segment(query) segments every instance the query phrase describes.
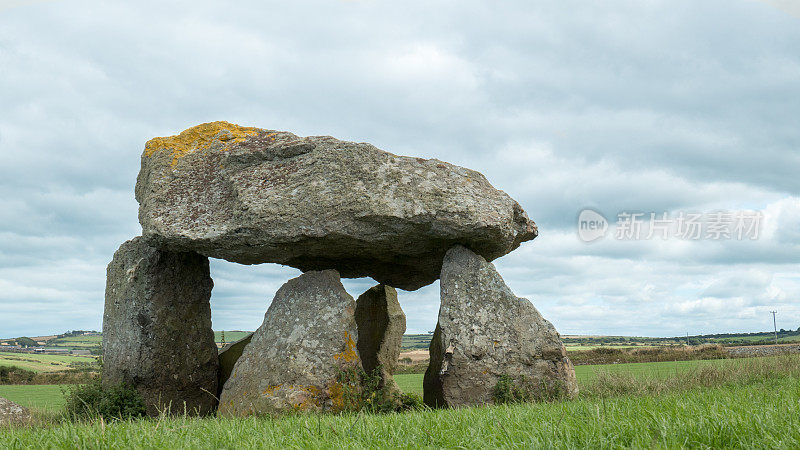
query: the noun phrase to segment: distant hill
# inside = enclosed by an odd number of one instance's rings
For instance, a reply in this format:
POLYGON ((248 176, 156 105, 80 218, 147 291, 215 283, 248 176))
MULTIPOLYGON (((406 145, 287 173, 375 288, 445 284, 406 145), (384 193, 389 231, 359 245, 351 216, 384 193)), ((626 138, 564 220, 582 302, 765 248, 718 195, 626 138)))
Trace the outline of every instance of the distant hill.
MULTIPOLYGON (((710 343, 716 343, 729 346, 740 345, 767 345, 775 343, 775 332, 767 331, 768 332, 744 333, 725 333, 688 336, 665 337, 609 336, 589 335, 563 335, 562 339, 568 349, 581 350, 604 346, 619 347, 654 346, 691 345, 698 345, 710 343)), ((408 334, 403 337, 402 346, 403 350, 428 349, 432 334, 408 334)), ((797 331, 782 330, 778 331, 778 343, 787 343, 800 342, 800 327, 797 331)))
MULTIPOLYGON (((606 346, 619 347, 654 346, 688 345, 697 345, 709 343, 716 343, 729 346, 738 345, 762 345, 775 344, 775 332, 765 331, 753 333, 725 333, 669 337, 606 336, 592 335, 563 335, 562 339, 567 347, 575 350, 606 346)), ((88 350, 94 355, 100 355, 102 347, 102 334, 96 331, 76 330, 58 335, 31 337, 20 337, 0 340, 0 348, 20 345, 32 347, 41 346, 48 348, 74 350, 88 350)), ((402 345, 403 350, 429 349, 432 333, 424 334, 407 334, 403 336, 402 345)), ((215 341, 219 345, 238 341, 253 332, 238 330, 214 331, 215 341)), ((781 329, 778 333, 778 343, 791 343, 800 342, 800 328, 794 331, 781 329)))
POLYGON ((403 336, 402 343, 402 350, 428 349, 433 335, 431 332, 427 334, 407 334, 403 336))
MULTIPOLYGON (((641 345, 652 346, 675 345, 698 345, 710 343, 715 343, 723 345, 767 345, 775 343, 775 333, 770 331, 750 333, 725 333, 668 337, 607 336, 574 336, 566 335, 561 337, 566 345, 595 346, 636 346, 641 345)), ((778 333, 778 343, 785 343, 800 342, 800 328, 794 331, 781 329, 778 333)))

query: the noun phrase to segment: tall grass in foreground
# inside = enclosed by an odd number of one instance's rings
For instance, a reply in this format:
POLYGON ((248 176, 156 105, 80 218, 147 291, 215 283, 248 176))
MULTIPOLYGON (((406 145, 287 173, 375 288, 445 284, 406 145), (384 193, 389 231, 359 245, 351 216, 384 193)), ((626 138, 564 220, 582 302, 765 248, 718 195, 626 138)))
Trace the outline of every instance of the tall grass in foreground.
POLYGON ((597 370, 592 378, 581 383, 581 398, 597 398, 627 395, 656 395, 696 388, 708 388, 720 386, 734 386, 747 385, 764 381, 791 377, 800 378, 800 355, 787 355, 758 358, 744 358, 725 361, 725 364, 703 364, 691 369, 678 371, 670 376, 656 375, 646 375, 615 370, 613 371, 601 369, 597 370))
POLYGON ((185 417, 109 422, 98 420, 86 422, 65 421, 41 427, 18 429, 0 429, 0 448, 372 448, 460 447, 465 448, 527 447, 588 448, 670 448, 693 447, 760 448, 800 448, 800 355, 788 355, 719 365, 702 366, 696 370, 676 373, 674 378, 639 376, 616 373, 602 374, 582 385, 583 392, 578 400, 533 404, 506 405, 448 410, 427 410, 396 414, 295 415, 276 418, 223 419, 219 418, 196 419, 185 417))
POLYGON ((42 429, 0 430, 0 448, 224 448, 417 448, 421 447, 500 448, 518 447, 533 448, 679 448, 683 447, 766 448, 800 448, 800 379, 790 377, 761 382, 746 386, 728 386, 709 389, 696 389, 657 396, 627 396, 598 400, 584 400, 539 404, 424 411, 388 415, 290 416, 281 418, 217 419, 168 418, 121 422, 67 423, 42 429))
POLYGON ((704 344, 697 346, 660 347, 631 348, 623 349, 611 347, 599 347, 589 350, 578 350, 568 351, 569 358, 575 365, 632 363, 643 362, 683 361, 698 360, 707 360, 732 358, 731 354, 721 344, 704 344))

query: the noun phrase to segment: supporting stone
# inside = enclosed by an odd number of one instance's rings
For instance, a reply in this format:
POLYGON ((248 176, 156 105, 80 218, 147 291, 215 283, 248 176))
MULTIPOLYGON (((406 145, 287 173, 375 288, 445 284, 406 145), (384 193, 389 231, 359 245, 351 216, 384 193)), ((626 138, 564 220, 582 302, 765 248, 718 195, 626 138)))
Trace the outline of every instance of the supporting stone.
POLYGON ((233 343, 227 345, 220 349, 218 359, 219 363, 218 392, 217 396, 220 396, 225 383, 232 373, 236 363, 241 356, 245 348, 252 340, 253 333, 250 333, 245 337, 233 343))
POLYGON ((392 287, 380 284, 369 289, 356 300, 355 318, 358 328, 358 340, 357 345, 363 368, 368 374, 372 374, 376 369, 380 367, 381 387, 386 386, 399 391, 392 376, 394 372, 402 345, 402 338, 406 328, 406 319, 397 298, 397 291, 392 287))
POLYGON ((334 270, 308 272, 287 282, 277 292, 265 316, 263 323, 254 334, 250 343, 244 349, 222 391, 219 410, 219 414, 238 416, 296 411, 336 411, 344 408, 346 388, 340 381, 342 374, 354 374, 361 364, 356 347, 357 328, 354 316, 355 302, 342 286, 338 272, 334 270))
POLYGON ((102 379, 104 383, 123 383, 136 388, 143 396, 150 416, 165 411, 173 413, 207 414, 213 412, 216 402, 218 368, 217 351, 211 326, 210 298, 213 282, 210 277, 208 259, 195 253, 165 252, 149 246, 139 237, 120 246, 108 268, 103 327, 103 345, 104 363, 102 379))
POLYGON ((491 263, 460 245, 448 250, 444 259, 441 276, 441 303, 437 327, 430 346, 430 363, 424 378, 424 401, 432 407, 455 407, 495 403, 493 391, 501 377, 508 376, 532 399, 543 399, 559 395, 573 396, 577 394, 577 386, 573 367, 558 334, 550 322, 544 319, 529 300, 516 297, 506 285, 491 263))

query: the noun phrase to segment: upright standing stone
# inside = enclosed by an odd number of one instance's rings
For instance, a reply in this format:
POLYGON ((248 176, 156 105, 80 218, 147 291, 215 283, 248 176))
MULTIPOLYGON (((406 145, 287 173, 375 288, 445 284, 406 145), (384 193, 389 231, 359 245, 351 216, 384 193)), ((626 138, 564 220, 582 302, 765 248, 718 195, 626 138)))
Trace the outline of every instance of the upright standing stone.
POLYGON ((381 284, 371 288, 359 297, 356 303, 355 317, 358 328, 358 341, 357 345, 363 368, 368 374, 372 374, 379 367, 382 385, 398 390, 392 376, 394 372, 402 345, 402 338, 406 328, 406 319, 398 301, 396 290, 392 287, 381 284))
POLYGON ((102 378, 105 383, 123 383, 135 387, 142 395, 152 416, 166 409, 173 413, 193 413, 206 414, 213 411, 216 403, 218 359, 211 323, 210 297, 213 283, 210 277, 208 258, 194 253, 178 253, 161 251, 149 246, 139 237, 125 243, 119 248, 108 267, 103 330, 104 365, 102 378))
POLYGON ((287 282, 277 292, 265 316, 263 323, 253 335, 251 342, 244 349, 224 387, 220 399, 219 414, 237 416, 294 411, 336 411, 345 408, 345 387, 340 381, 341 374, 361 367, 356 347, 357 329, 354 317, 355 301, 345 290, 335 270, 308 272, 287 282))
POLYGON ((220 395, 225 383, 232 373, 236 363, 241 356, 245 348, 252 340, 253 333, 250 333, 245 337, 233 343, 227 345, 219 350, 218 360, 219 362, 218 391, 217 396, 220 395))
POLYGON ((558 334, 550 322, 544 319, 529 300, 516 297, 506 285, 491 263, 462 246, 456 246, 449 250, 444 259, 441 277, 441 303, 438 322, 430 347, 430 363, 424 378, 424 400, 429 406, 453 407, 494 403, 493 390, 501 376, 508 375, 534 398, 545 398, 560 394, 571 396, 577 395, 577 386, 573 367, 558 334))

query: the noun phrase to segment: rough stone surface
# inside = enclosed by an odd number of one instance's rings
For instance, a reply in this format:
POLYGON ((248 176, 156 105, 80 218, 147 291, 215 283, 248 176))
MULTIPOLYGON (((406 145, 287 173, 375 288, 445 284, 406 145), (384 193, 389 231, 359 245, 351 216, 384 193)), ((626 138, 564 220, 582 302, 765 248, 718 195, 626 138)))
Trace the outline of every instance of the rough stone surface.
POLYGON ((344 142, 327 136, 302 138, 287 132, 241 127, 221 121, 193 127, 176 136, 149 140, 143 153, 136 191, 143 234, 155 247, 194 252, 243 264, 278 263, 306 270, 336 269, 344 277, 369 276, 386 285, 412 290, 434 282, 439 276, 443 254, 454 244, 466 245, 489 261, 505 254, 537 235, 536 227, 516 201, 492 186, 481 173, 436 160, 397 156, 365 143, 344 142))
POLYGON ((251 342, 246 346, 222 392, 219 409, 219 414, 240 416, 252 414, 264 414, 291 411, 335 411, 343 408, 342 387, 336 380, 340 372, 360 367, 360 361, 356 347, 357 329, 354 317, 355 301, 345 290, 335 270, 308 272, 287 282, 277 292, 265 316, 264 322, 253 335, 251 342))
POLYGON ((4 398, 0 397, 0 426, 16 425, 16 426, 29 424, 31 420, 31 413, 25 408, 4 398))
POLYGON ((358 329, 358 337, 357 346, 363 369, 370 374, 379 366, 382 384, 398 389, 392 376, 396 367, 402 344, 402 338, 406 328, 406 319, 398 301, 396 290, 392 287, 381 284, 370 288, 356 300, 355 318, 358 329))
POLYGON ((124 383, 134 387, 141 393, 147 405, 149 414, 153 415, 167 408, 174 413, 184 412, 205 414, 213 411, 216 403, 214 395, 217 391, 217 350, 211 325, 210 297, 213 283, 210 277, 208 258, 194 253, 164 252, 151 247, 140 237, 124 243, 119 249, 108 267, 103 328, 103 346, 104 358, 103 381, 107 383, 124 383))
POLYGON ((573 367, 558 334, 550 322, 544 319, 529 300, 516 297, 506 285, 492 264, 464 247, 456 246, 445 255, 441 278, 441 303, 438 322, 430 347, 430 364, 424 378, 424 399, 429 406, 454 407, 494 403, 492 391, 501 376, 508 375, 538 395, 545 396, 557 390, 570 396, 577 395, 577 386, 573 367))
POLYGON ((225 383, 230 376, 236 363, 241 356, 245 347, 251 342, 253 333, 250 333, 249 335, 235 342, 229 344, 220 349, 218 357, 219 364, 218 391, 217 396, 220 396, 225 383))

